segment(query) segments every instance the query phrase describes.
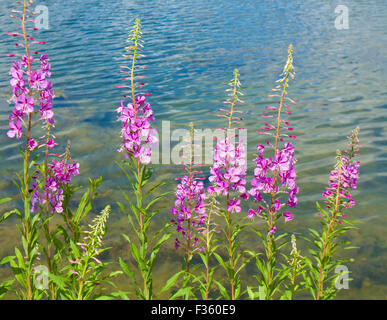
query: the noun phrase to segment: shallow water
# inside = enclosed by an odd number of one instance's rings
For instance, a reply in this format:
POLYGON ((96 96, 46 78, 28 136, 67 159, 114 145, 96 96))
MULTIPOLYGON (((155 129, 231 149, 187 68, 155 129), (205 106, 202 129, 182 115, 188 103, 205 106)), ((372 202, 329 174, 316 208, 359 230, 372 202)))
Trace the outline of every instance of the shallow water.
MULTIPOLYGON (((297 102, 289 119, 295 128, 298 183, 300 187, 299 206, 295 211, 295 219, 288 230, 299 231, 316 223, 314 204, 327 184, 329 171, 334 164, 335 150, 343 145, 345 138, 355 126, 360 126, 361 154, 362 163, 358 190, 354 194, 357 204, 350 212, 351 217, 362 221, 360 229, 348 235, 359 248, 354 252, 355 260, 349 267, 354 279, 349 290, 343 290, 338 297, 360 299, 387 299, 387 277, 385 271, 387 256, 386 238, 387 226, 384 201, 387 178, 385 171, 387 152, 387 112, 385 78, 387 68, 386 45, 387 41, 386 22, 387 7, 384 0, 341 2, 349 7, 349 30, 336 30, 334 23, 336 16, 334 11, 339 2, 277 1, 266 2, 250 1, 164 1, 103 1, 60 2, 51 0, 36 2, 49 8, 49 30, 37 31, 36 37, 48 41, 43 50, 51 57, 54 88, 59 93, 55 101, 56 124, 55 133, 63 151, 67 140, 71 138, 73 158, 81 163, 81 175, 73 182, 85 185, 88 177, 103 175, 104 179, 95 207, 95 213, 108 203, 114 205, 107 241, 113 245, 112 259, 128 251, 120 236, 127 224, 114 203, 121 198, 120 189, 125 187, 125 181, 114 161, 122 158, 116 151, 119 144, 119 127, 114 110, 119 103, 122 91, 114 86, 121 84, 119 66, 127 63, 122 56, 127 34, 137 16, 141 19, 145 43, 147 88, 152 94, 149 98, 156 116, 155 127, 159 129, 162 121, 171 121, 171 128, 187 128, 188 121, 194 121, 197 128, 216 128, 224 125, 215 115, 225 96, 225 90, 235 68, 239 69, 245 99, 243 125, 248 131, 249 160, 253 158, 254 146, 263 140, 255 131, 266 123, 260 116, 265 106, 274 100, 267 97, 284 64, 289 43, 293 43, 297 79, 291 83, 289 94, 297 102)), ((6 102, 10 94, 8 71, 12 60, 5 55, 13 50, 11 37, 1 36, 0 44, 0 196, 11 196, 17 193, 12 181, 21 165, 17 142, 6 137, 10 107, 6 102)), ((1 257, 9 253, 13 242, 14 220, 0 227, 1 257)), ((3 32, 16 30, 8 14, 14 1, 4 0, 0 2, 0 28, 3 32)), ((156 171, 156 180, 172 180, 181 169, 173 165, 160 165, 156 171)), ((157 268, 161 275, 169 273, 178 253, 162 250, 164 257, 157 268)), ((161 219, 168 219, 169 210, 164 210, 161 219)), ((256 239, 246 239, 253 246, 256 239)), ((0 269, 0 279, 5 271, 0 269)))

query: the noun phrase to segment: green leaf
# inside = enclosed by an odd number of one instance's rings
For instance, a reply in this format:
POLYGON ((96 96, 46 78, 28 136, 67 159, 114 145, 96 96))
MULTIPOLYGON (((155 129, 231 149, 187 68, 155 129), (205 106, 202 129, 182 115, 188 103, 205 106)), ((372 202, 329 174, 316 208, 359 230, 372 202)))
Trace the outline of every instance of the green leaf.
POLYGON ((90 190, 86 191, 82 197, 82 198, 79 204, 74 217, 74 222, 79 223, 84 210, 89 197, 90 191, 88 191, 90 190))
POLYGON ((192 289, 189 287, 183 287, 185 288, 180 288, 177 292, 170 297, 170 300, 174 300, 179 297, 188 297, 192 296, 192 289))
POLYGON ((231 299, 227 291, 223 285, 218 281, 215 280, 215 282, 217 285, 222 296, 227 300, 231 300, 231 299))
POLYGON ((135 275, 130 269, 128 265, 123 261, 121 257, 119 259, 119 263, 123 271, 131 278, 132 278, 132 279, 136 285, 137 287, 137 282, 135 276, 135 275))
POLYGON ((151 193, 152 195, 152 192, 161 187, 167 184, 171 184, 170 183, 169 181, 165 181, 161 182, 150 188, 146 193, 143 198, 145 200, 151 193))
POLYGON ((15 254, 18 261, 18 264, 20 268, 24 269, 25 267, 25 263, 21 253, 19 249, 17 248, 15 248, 15 254))
POLYGON ((221 256, 218 253, 214 252, 213 254, 221 266, 227 271, 228 269, 228 267, 221 256))
POLYGON ((157 202, 157 201, 161 199, 172 192, 173 191, 167 191, 169 192, 165 192, 156 197, 149 202, 145 208, 145 210, 148 210, 150 207, 152 205, 157 202))
POLYGON ((98 177, 100 178, 94 179, 90 178, 89 181, 89 187, 88 189, 83 196, 75 214, 74 219, 73 219, 76 224, 79 224, 81 220, 85 217, 92 207, 91 203, 92 201, 97 195, 95 191, 98 188, 102 181, 102 176, 98 177))
POLYGON ((19 211, 15 209, 4 213, 3 213, 1 217, 0 218, 0 223, 4 222, 6 220, 15 213, 20 217, 21 215, 19 211))
POLYGON ((175 274, 167 280, 166 284, 163 286, 158 295, 158 296, 162 294, 164 292, 170 289, 176 282, 179 277, 184 271, 181 271, 175 274))
POLYGON ((116 162, 116 163, 121 169, 124 173, 129 181, 134 191, 136 189, 135 185, 132 179, 128 173, 125 169, 120 163, 116 162))
POLYGON ((15 280, 6 280, 8 281, 3 281, 5 282, 0 283, 0 299, 2 299, 9 290, 12 285, 14 281, 15 280))
POLYGON ((138 249, 134 243, 130 242, 130 247, 133 258, 135 259, 138 265, 142 271, 146 271, 146 265, 143 259, 140 254, 139 250, 138 249))
POLYGON ((166 233, 168 234, 165 234, 160 238, 152 249, 149 259, 148 263, 149 267, 149 271, 150 273, 152 269, 156 258, 156 256, 159 250, 161 245, 169 239, 171 235, 171 233, 166 233))
POLYGON ((64 290, 66 286, 69 286, 66 283, 67 278, 63 276, 55 275, 51 273, 48 274, 48 275, 51 281, 57 286, 61 289, 64 290))
POLYGON ((0 199, 0 204, 8 202, 12 200, 12 198, 8 198, 10 197, 6 198, 0 199))

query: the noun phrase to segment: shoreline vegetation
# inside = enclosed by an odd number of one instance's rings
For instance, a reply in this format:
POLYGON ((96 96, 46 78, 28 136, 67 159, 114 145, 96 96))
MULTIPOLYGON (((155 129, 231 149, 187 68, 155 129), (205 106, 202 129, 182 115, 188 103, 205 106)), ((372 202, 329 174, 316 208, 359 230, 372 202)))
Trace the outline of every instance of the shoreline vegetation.
MULTIPOLYGON (((117 203, 121 215, 127 218, 129 228, 122 233, 129 259, 120 258, 116 262, 105 262, 104 256, 112 249, 103 245, 113 204, 107 203, 102 211, 92 218, 93 205, 103 178, 89 178, 89 185, 77 205, 73 205, 74 194, 80 188, 72 184, 72 178, 82 174, 82 169, 71 153, 71 141, 67 141, 66 152, 57 155, 56 146, 64 143, 55 137, 54 89, 51 80, 51 67, 48 55, 35 50, 46 43, 33 37, 31 1, 17 1, 19 9, 13 11, 12 17, 20 21, 20 31, 6 33, 17 40, 16 47, 20 52, 8 54, 14 60, 10 69, 12 93, 8 137, 24 142, 20 150, 23 160, 23 167, 14 179, 19 189, 22 210, 14 209, 0 213, 0 224, 13 215, 17 217, 20 242, 12 251, 12 255, 1 257, 0 265, 11 270, 13 277, 0 283, 0 298, 6 299, 11 296, 21 300, 161 299, 214 300, 294 300, 300 297, 317 300, 333 299, 350 281, 347 265, 352 259, 342 257, 342 249, 353 249, 345 234, 356 228, 356 221, 347 219, 355 202, 353 195, 359 176, 359 126, 348 135, 346 147, 336 151, 336 163, 327 178, 328 186, 322 192, 322 201, 316 203, 320 228, 313 229, 305 225, 303 234, 287 232, 288 224, 292 222, 298 201, 296 136, 289 121, 297 102, 289 97, 290 85, 295 79, 293 44, 289 45, 284 66, 269 97, 274 103, 264 107, 262 117, 267 123, 257 130, 261 143, 257 145, 253 175, 247 173, 245 141, 235 142, 235 129, 243 130, 243 90, 240 73, 236 68, 226 90, 226 97, 217 116, 225 137, 216 139, 212 165, 196 164, 194 140, 195 125, 190 121, 190 134, 176 181, 173 203, 165 199, 172 193, 164 188, 171 182, 151 180, 155 168, 151 165, 152 145, 158 142, 157 130, 152 125, 157 116, 148 101, 151 93, 146 91, 144 43, 140 20, 136 19, 128 37, 124 57, 128 64, 121 66, 123 97, 116 110, 118 116, 122 161, 108 165, 119 166, 128 183, 122 186, 122 200, 117 203), (171 242, 184 253, 180 268, 157 289, 154 284, 160 250, 171 242), (242 240, 246 231, 256 238, 257 246, 246 246, 242 240), (122 290, 117 280, 127 278, 130 286, 122 290), (255 272, 246 282, 247 268, 255 272), (161 212, 169 219, 159 219, 161 212)), ((0 200, 1 205, 14 199, 5 198, 0 200)))

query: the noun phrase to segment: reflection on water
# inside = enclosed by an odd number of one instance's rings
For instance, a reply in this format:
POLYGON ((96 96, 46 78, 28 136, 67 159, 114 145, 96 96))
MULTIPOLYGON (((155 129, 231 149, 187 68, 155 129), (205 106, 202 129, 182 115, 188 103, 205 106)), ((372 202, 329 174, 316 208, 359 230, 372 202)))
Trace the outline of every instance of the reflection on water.
MULTIPOLYGON (((54 85, 58 96, 55 102, 56 122, 55 132, 63 150, 67 140, 71 138, 73 158, 81 163, 81 176, 74 179, 75 183, 87 185, 87 177, 103 175, 104 179, 95 207, 96 212, 110 202, 113 208, 107 240, 113 247, 109 257, 116 261, 120 254, 128 255, 128 250, 120 235, 128 224, 115 204, 121 197, 120 190, 126 183, 114 161, 122 159, 116 151, 119 141, 119 128, 114 110, 119 103, 122 92, 114 86, 120 82, 119 65, 126 63, 122 55, 127 34, 136 16, 142 20, 145 43, 148 90, 153 93, 149 98, 156 115, 156 128, 160 128, 163 120, 171 121, 172 128, 186 128, 189 121, 194 121, 197 128, 214 128, 224 126, 215 115, 225 96, 224 90, 234 68, 239 68, 244 94, 245 127, 248 131, 249 160, 253 158, 254 146, 263 140, 254 131, 265 124, 260 116, 265 105, 274 102, 267 97, 285 60, 287 46, 292 41, 295 51, 296 81, 291 84, 290 96, 297 101, 291 120, 298 138, 296 142, 298 183, 300 187, 299 206, 295 211, 295 222, 288 226, 290 231, 300 231, 316 223, 314 203, 320 199, 334 161, 335 151, 354 127, 360 125, 361 162, 360 181, 355 197, 358 205, 349 214, 362 222, 359 230, 350 233, 351 240, 357 247, 355 261, 349 266, 354 279, 349 290, 339 294, 341 298, 387 298, 386 255, 386 235, 387 224, 383 200, 387 177, 384 171, 387 155, 387 108, 384 76, 386 72, 386 7, 382 0, 348 2, 350 29, 338 31, 334 27, 336 3, 322 5, 318 2, 281 0, 269 2, 247 1, 192 1, 103 1, 61 2, 48 0, 43 3, 49 8, 50 28, 39 35, 49 43, 44 48, 51 58, 54 85)), ((11 60, 5 56, 12 49, 12 39, 2 36, 0 43, 0 196, 17 194, 12 181, 21 165, 17 142, 6 137, 7 118, 11 109, 6 102, 9 96, 9 71, 11 60)), ((11 253, 15 220, 0 226, 0 257, 11 253)), ((176 265, 177 254, 171 245, 163 249, 158 271, 167 277, 176 265)), ((14 1, 4 0, 0 4, 0 30, 12 30, 8 16, 14 1)), ((174 165, 159 165, 156 171, 156 179, 173 181, 174 176, 182 171, 174 165)), ((168 219, 169 210, 165 208, 160 219, 168 219)), ((246 239, 250 247, 256 245, 255 239, 246 239)), ((0 268, 0 278, 4 277, 5 270, 0 268)))

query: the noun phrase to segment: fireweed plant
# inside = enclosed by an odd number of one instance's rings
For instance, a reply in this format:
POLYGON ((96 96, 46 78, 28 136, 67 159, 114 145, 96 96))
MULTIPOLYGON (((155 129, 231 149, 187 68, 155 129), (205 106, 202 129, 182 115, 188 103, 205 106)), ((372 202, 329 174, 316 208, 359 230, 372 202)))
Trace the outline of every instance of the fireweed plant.
MULTIPOLYGON (((146 69, 146 66, 137 64, 139 60, 144 57, 142 53, 143 44, 140 20, 137 18, 127 40, 129 44, 125 49, 127 53, 122 56, 130 61, 130 66, 121 66, 121 72, 125 74, 124 81, 129 81, 129 85, 118 85, 117 87, 129 90, 122 96, 130 100, 126 104, 123 100, 117 110, 121 124, 121 146, 118 151, 123 153, 126 159, 119 166, 125 174, 130 184, 135 198, 135 203, 131 196, 124 192, 123 193, 129 205, 130 211, 121 203, 118 204, 127 217, 136 238, 123 234, 128 243, 132 257, 137 265, 137 273, 120 257, 119 262, 123 271, 128 275, 135 285, 135 293, 138 299, 150 300, 154 298, 153 291, 153 269, 160 246, 169 239, 171 233, 165 231, 170 224, 169 222, 154 234, 150 234, 149 229, 152 219, 161 209, 152 209, 152 206, 169 193, 165 192, 153 197, 154 192, 167 183, 164 182, 148 187, 148 183, 152 176, 153 167, 149 165, 151 158, 151 145, 157 142, 157 135, 151 124, 155 120, 151 106, 146 101, 146 96, 151 94, 147 92, 139 92, 145 84, 142 80, 144 76, 138 74, 137 70, 146 69), (141 278, 141 285, 138 284, 138 273, 141 278)), ((121 296, 127 297, 126 293, 120 292, 121 296)))
POLYGON ((214 163, 210 170, 210 174, 209 181, 213 184, 208 189, 209 194, 215 193, 220 203, 217 212, 224 218, 225 226, 223 233, 225 237, 221 240, 227 253, 228 258, 224 259, 221 254, 214 251, 213 253, 221 267, 223 267, 226 272, 229 283, 229 289, 228 291, 220 281, 215 281, 223 298, 234 300, 239 298, 242 295, 240 277, 240 273, 250 260, 242 258, 246 252, 253 258, 254 254, 252 251, 239 249, 241 243, 237 237, 243 229, 249 224, 232 218, 241 212, 241 200, 247 199, 248 195, 246 191, 246 153, 244 144, 241 138, 236 144, 233 124, 240 124, 242 118, 235 116, 243 112, 237 108, 237 103, 244 103, 240 98, 243 94, 241 91, 240 75, 237 69, 235 69, 233 78, 229 83, 230 88, 225 91, 228 92, 227 99, 223 102, 230 107, 228 110, 221 107, 219 116, 226 118, 225 138, 219 139, 215 145, 214 156, 214 163))
MULTIPOLYGON (((285 139, 295 139, 296 137, 287 133, 293 130, 288 121, 283 120, 283 116, 291 114, 288 102, 295 104, 295 101, 287 97, 287 91, 290 79, 294 79, 293 54, 293 48, 291 44, 288 49, 288 57, 282 73, 277 81, 278 85, 272 90, 276 93, 269 96, 279 98, 278 107, 268 106, 264 107, 272 114, 261 115, 266 119, 274 119, 273 124, 266 123, 263 131, 257 132, 269 138, 265 145, 257 144, 258 156, 255 160, 256 166, 249 193, 257 204, 253 209, 249 209, 248 214, 249 218, 258 217, 265 220, 267 226, 264 235, 259 231, 255 231, 263 242, 265 250, 265 259, 257 258, 256 263, 259 271, 258 280, 258 293, 261 298, 272 299, 284 278, 282 272, 277 272, 276 263, 278 250, 287 243, 277 244, 286 234, 278 234, 276 223, 282 216, 286 222, 293 220, 293 214, 289 210, 297 205, 297 194, 299 189, 295 182, 296 178, 294 148, 292 143, 285 141, 285 139), (270 153, 271 156, 265 157, 263 153, 270 153)), ((254 296, 250 287, 249 294, 254 296)))
MULTIPOLYGON (((188 146, 188 162, 187 167, 182 168, 188 173, 182 178, 177 178, 180 182, 176 191, 176 199, 174 205, 171 209, 171 213, 173 217, 170 221, 176 225, 176 231, 180 234, 183 239, 182 243, 177 236, 175 240, 175 247, 177 248, 183 246, 185 250, 185 262, 184 269, 186 273, 190 273, 190 265, 194 252, 202 248, 198 246, 199 238, 199 233, 203 231, 204 223, 206 218, 205 201, 205 190, 203 180, 204 179, 197 176, 203 171, 195 170, 194 167, 194 127, 192 121, 190 124, 190 136, 188 146)), ((185 283, 183 287, 187 288, 189 283, 185 283)))
POLYGON ((0 221, 4 221, 13 214, 17 215, 21 224, 17 226, 21 234, 22 251, 15 247, 15 255, 4 258, 0 264, 9 263, 18 284, 8 281, 2 287, 3 295, 6 288, 22 299, 30 300, 46 298, 55 300, 61 296, 61 290, 67 289, 56 285, 61 273, 59 267, 65 265, 71 253, 70 240, 77 244, 81 230, 80 223, 91 209, 91 202, 96 195, 95 191, 102 179, 90 180, 90 188, 83 196, 75 213, 67 206, 76 189, 70 184, 71 178, 79 174, 79 164, 71 159, 69 142, 64 154, 53 153, 57 144, 53 133, 54 123, 54 113, 52 109, 54 93, 50 79, 51 75, 48 55, 39 53, 34 46, 44 44, 46 41, 37 41, 30 35, 36 28, 28 26, 35 22, 32 17, 37 14, 30 9, 33 1, 17 1, 21 8, 13 11, 11 17, 20 22, 19 32, 7 32, 8 35, 20 40, 14 46, 23 49, 22 53, 12 53, 7 56, 15 58, 10 70, 12 95, 9 101, 14 107, 9 117, 9 129, 6 136, 21 141, 25 147, 20 147, 23 163, 23 171, 15 182, 19 189, 24 208, 23 215, 17 208, 3 214, 0 221), (47 268, 48 286, 40 286, 38 269, 42 267, 47 268), (58 224, 53 230, 50 223, 55 215, 61 215, 67 228, 58 224), (39 162, 40 158, 39 149, 43 154, 43 160, 39 162), (41 257, 42 252, 45 260, 41 257))
POLYGON ((334 298, 337 293, 336 284, 338 277, 342 276, 344 272, 336 272, 335 269, 347 261, 351 261, 351 259, 338 259, 335 255, 339 248, 350 249, 355 247, 349 246, 350 240, 339 240, 348 230, 356 228, 354 224, 356 221, 346 219, 348 215, 344 212, 355 205, 355 200, 353 200, 351 190, 356 189, 358 180, 360 161, 356 160, 359 149, 359 127, 357 127, 348 138, 348 150, 337 150, 336 164, 329 177, 329 185, 322 194, 326 206, 325 210, 317 201, 318 215, 321 219, 322 230, 320 231, 310 228, 310 238, 308 239, 313 246, 310 250, 312 256, 315 261, 309 259, 305 260, 308 266, 307 275, 305 278, 307 287, 310 291, 313 298, 317 300, 334 298))
MULTIPOLYGON (((268 139, 257 145, 254 174, 250 181, 247 176, 246 153, 244 141, 235 142, 234 126, 241 122, 239 106, 241 99, 239 72, 235 70, 225 103, 229 106, 220 116, 226 119, 225 136, 217 140, 214 151, 214 162, 210 169, 207 182, 201 177, 204 173, 194 168, 194 129, 192 124, 189 145, 189 159, 184 165, 186 173, 178 182, 174 202, 165 206, 171 210, 162 226, 153 231, 154 218, 162 209, 153 207, 169 193, 158 191, 166 182, 152 184, 151 147, 157 140, 157 134, 151 123, 155 120, 152 109, 146 98, 151 93, 143 92, 144 82, 140 71, 147 67, 137 64, 142 57, 143 42, 140 22, 137 18, 128 38, 124 58, 129 60, 129 66, 120 66, 128 84, 117 86, 126 90, 123 100, 117 110, 121 127, 121 145, 118 151, 125 155, 125 160, 118 164, 128 179, 131 192, 122 191, 128 204, 117 203, 128 219, 130 227, 128 234, 122 234, 129 244, 130 258, 126 261, 119 257, 120 270, 108 273, 102 254, 109 249, 103 246, 103 238, 107 231, 107 221, 111 211, 109 205, 86 226, 85 222, 92 210, 92 203, 103 178, 89 179, 90 185, 73 211, 70 207, 73 196, 80 188, 72 185, 71 180, 80 173, 80 164, 72 160, 69 141, 63 153, 57 151, 58 143, 54 133, 53 89, 48 55, 40 53, 34 47, 46 43, 35 39, 31 35, 35 28, 30 26, 36 13, 30 9, 33 1, 18 1, 19 10, 12 10, 12 17, 20 23, 18 31, 7 34, 18 40, 15 44, 23 53, 12 53, 8 56, 15 59, 9 72, 12 95, 9 102, 13 107, 9 120, 8 138, 20 140, 23 168, 16 182, 23 205, 0 215, 0 223, 14 214, 19 218, 20 248, 15 247, 15 255, 0 259, 0 265, 9 264, 15 278, 0 283, 0 299, 11 293, 22 299, 127 299, 135 296, 139 299, 153 299, 171 290, 170 299, 296 299, 299 293, 309 292, 313 300, 333 299, 339 290, 335 284, 344 271, 336 272, 347 260, 340 258, 339 249, 353 248, 343 237, 354 225, 355 221, 348 220, 346 211, 355 205, 352 192, 357 186, 360 163, 357 159, 359 146, 359 127, 349 136, 348 149, 337 151, 336 164, 329 177, 329 185, 322 195, 326 207, 316 204, 322 229, 309 229, 308 236, 297 236, 309 244, 304 255, 297 247, 296 236, 284 232, 286 224, 293 219, 292 209, 297 206, 296 162, 290 124, 283 116, 291 115, 289 103, 296 103, 286 95, 290 80, 294 79, 293 46, 289 46, 286 64, 272 96, 278 98, 278 105, 265 107, 270 113, 261 116, 268 120, 260 134, 268 139), (184 248, 184 266, 166 281, 158 296, 153 293, 153 270, 159 250, 173 234, 169 230, 173 225, 176 229, 175 246, 184 248), (251 247, 247 251, 240 239, 242 231, 252 227, 263 245, 263 253, 251 247), (115 286, 112 277, 125 273, 133 285, 126 291, 117 291, 104 296, 105 284, 115 286), (250 283, 243 289, 240 272, 255 258, 257 286, 250 283), (41 267, 47 270, 46 285, 42 285, 41 267), (264 227, 253 222, 261 218, 264 227), (55 225, 58 216, 62 222, 55 225), (247 213, 241 207, 249 207, 247 213)), ((10 202, 11 198, 0 199, 0 204, 10 202)))
MULTIPOLYGON (((197 297, 196 292, 200 291, 202 299, 209 299, 210 288, 213 281, 213 274, 214 268, 210 268, 210 258, 213 254, 216 248, 213 244, 212 238, 215 225, 211 220, 215 202, 215 197, 207 198, 203 181, 205 177, 198 177, 203 171, 195 169, 195 165, 201 167, 202 164, 194 164, 194 150, 195 146, 194 141, 195 131, 192 121, 190 124, 190 136, 186 148, 187 156, 183 168, 187 174, 182 178, 175 179, 180 181, 176 191, 176 199, 171 210, 172 217, 171 222, 176 225, 176 231, 178 235, 175 240, 175 248, 183 247, 185 254, 184 263, 182 267, 183 278, 181 288, 175 292, 170 298, 173 299, 182 296, 193 299, 197 297), (191 270, 191 261, 195 253, 198 254, 202 260, 205 270, 198 270, 197 265, 193 273, 191 270)), ((173 285, 177 279, 177 274, 170 279, 169 287, 173 285)))

